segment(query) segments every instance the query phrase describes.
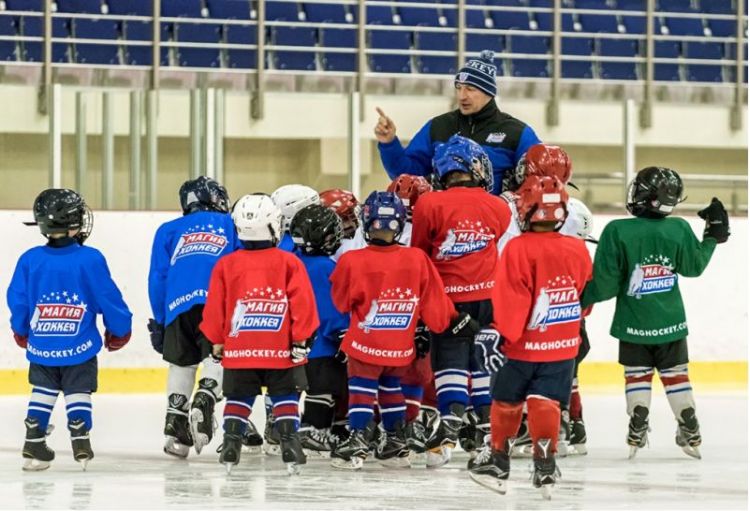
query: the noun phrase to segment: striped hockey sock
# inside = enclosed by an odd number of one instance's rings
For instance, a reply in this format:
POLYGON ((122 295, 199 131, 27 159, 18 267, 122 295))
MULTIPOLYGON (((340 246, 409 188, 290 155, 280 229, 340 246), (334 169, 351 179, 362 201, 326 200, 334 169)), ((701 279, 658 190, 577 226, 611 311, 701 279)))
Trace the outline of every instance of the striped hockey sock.
POLYGON ((224 417, 224 429, 226 432, 227 420, 234 419, 241 421, 243 424, 247 425, 249 421, 249 417, 252 411, 252 406, 257 396, 227 396, 227 401, 224 410, 223 419, 224 417))
POLYGON ((335 403, 332 394, 306 394, 304 402, 304 412, 302 420, 303 423, 314 427, 318 429, 330 428, 333 422, 334 408, 335 403))
POLYGON ((652 381, 654 370, 652 367, 638 366, 625 366, 624 370, 625 374, 625 384, 627 412, 628 416, 632 416, 634 408, 639 405, 644 407, 650 409, 652 386, 652 381))
POLYGON ((275 396, 271 396, 273 410, 274 424, 277 428, 278 423, 285 421, 293 421, 294 426, 293 430, 296 431, 299 429, 300 418, 299 413, 299 398, 297 393, 290 393, 290 394, 275 396))
POLYGON ((406 415, 406 405, 399 378, 391 376, 382 376, 379 381, 378 394, 378 399, 382 423, 386 431, 394 431, 396 425, 399 421, 404 423, 406 415))
POLYGON ((458 403, 466 407, 469 401, 468 384, 469 372, 464 370, 452 369, 448 369, 435 372, 435 384, 437 392, 438 405, 442 418, 451 415, 450 409, 450 405, 454 403, 458 403))
POLYGON ((681 421, 681 412, 688 408, 696 409, 691 385, 689 380, 687 364, 682 364, 667 369, 659 370, 659 375, 664 387, 666 395, 675 417, 681 421))
POLYGON ((401 387, 405 401, 406 409, 406 422, 408 423, 414 421, 418 416, 423 397, 423 389, 421 385, 411 385, 402 383, 401 387))
POLYGON ((490 395, 490 376, 488 373, 480 371, 476 371, 472 373, 470 396, 471 404, 474 409, 478 409, 490 406, 492 401, 490 395))
POLYGON ((33 387, 27 411, 27 417, 37 419, 41 431, 46 431, 49 424, 51 414, 54 408, 59 392, 60 391, 42 387, 36 386, 33 387))
POLYGON ((68 423, 71 423, 76 420, 83 420, 86 428, 89 432, 92 428, 92 408, 91 393, 71 393, 65 395, 67 418, 68 416, 68 423))
POLYGON ((373 417, 373 410, 374 404, 378 390, 378 383, 376 380, 358 377, 351 377, 349 380, 349 422, 351 430, 365 430, 373 417))

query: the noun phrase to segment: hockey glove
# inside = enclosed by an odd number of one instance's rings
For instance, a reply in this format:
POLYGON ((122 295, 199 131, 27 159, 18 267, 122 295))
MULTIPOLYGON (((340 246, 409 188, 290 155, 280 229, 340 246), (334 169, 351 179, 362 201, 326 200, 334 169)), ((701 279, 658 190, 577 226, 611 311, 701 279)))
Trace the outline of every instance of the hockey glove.
POLYGON ((341 330, 335 334, 335 340, 338 344, 338 350, 334 355, 334 359, 338 362, 345 365, 348 361, 348 357, 346 353, 341 350, 341 344, 348 330, 341 330))
POLYGON ((452 337, 472 340, 477 333, 482 329, 478 322, 465 312, 459 312, 457 317, 450 324, 448 331, 452 337))
POLYGON ((703 237, 704 239, 708 237, 713 238, 720 244, 726 242, 731 233, 729 226, 728 216, 727 212, 722 203, 718 198, 714 197, 709 206, 699 211, 698 215, 706 221, 703 237))
POLYGON ((148 322, 147 328, 148 328, 150 334, 150 338, 153 349, 159 354, 163 354, 164 342, 164 325, 157 323, 152 317, 148 322))
POLYGON ((416 354, 418 358, 424 358, 429 352, 430 348, 431 338, 429 330, 425 325, 420 322, 415 330, 415 337, 414 341, 416 354))
POLYGON ((309 353, 310 353, 312 344, 315 337, 314 333, 313 336, 302 342, 293 342, 291 346, 290 355, 291 353, 291 359, 294 364, 300 364, 306 361, 309 353))
POLYGON ((116 351, 120 349, 126 345, 129 341, 131 336, 131 331, 122 336, 115 336, 111 333, 109 331, 105 331, 105 339, 104 343, 107 350, 111 352, 116 351))
POLYGON ((28 340, 28 336, 24 336, 19 334, 15 332, 13 332, 13 336, 16 343, 20 348, 25 349, 27 348, 28 340))
POLYGON ((474 339, 475 345, 475 355, 480 365, 483 366, 488 373, 492 374, 498 372, 505 364, 508 358, 499 350, 502 343, 502 338, 498 331, 490 328, 486 328, 477 333, 474 339))

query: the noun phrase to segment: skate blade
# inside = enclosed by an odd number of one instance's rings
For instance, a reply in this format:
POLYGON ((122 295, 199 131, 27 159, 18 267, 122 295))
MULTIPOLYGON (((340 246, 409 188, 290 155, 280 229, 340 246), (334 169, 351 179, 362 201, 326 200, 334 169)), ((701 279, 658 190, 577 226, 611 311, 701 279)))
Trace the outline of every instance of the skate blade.
POLYGON ((469 475, 472 480, 482 486, 498 493, 502 495, 506 495, 508 488, 508 479, 499 479, 492 476, 480 474, 475 474, 469 471, 469 475))
POLYGON ((308 457, 322 459, 331 459, 331 451, 319 451, 319 450, 303 448, 303 451, 308 457))
POLYGON ((204 421, 203 413, 198 409, 194 409, 190 411, 189 420, 189 425, 191 436, 194 442, 193 446, 197 454, 200 454, 203 448, 210 443, 211 438, 208 434, 198 431, 198 425, 204 421))
POLYGON ((630 450, 629 452, 628 459, 630 460, 634 459, 639 449, 639 447, 635 446, 630 446, 630 450))
POLYGON ((290 476, 298 475, 301 473, 301 469, 302 465, 295 463, 291 462, 293 463, 285 463, 287 472, 290 476))
POLYGON ((434 469, 439 468, 445 465, 450 462, 452 452, 450 448, 444 447, 433 449, 426 452, 426 467, 429 469, 434 469))
POLYGON ((21 470, 28 471, 42 471, 48 469, 50 466, 50 462, 43 461, 31 458, 24 458, 24 464, 21 470))
POLYGON ((555 485, 549 484, 545 485, 541 485, 540 490, 542 497, 546 500, 551 500, 552 498, 552 490, 554 486, 555 485))
POLYGON ((166 437, 166 441, 163 449, 166 454, 177 457, 183 459, 187 458, 189 451, 190 447, 180 443, 175 438, 171 437, 166 437))
POLYGON ((688 445, 684 445, 686 446, 681 446, 682 451, 689 456, 696 459, 702 459, 702 457, 698 448, 688 445))
POLYGON ((388 468, 411 468, 411 463, 408 455, 406 456, 398 456, 391 458, 378 460, 381 465, 388 468))
POLYGON ((533 456, 533 446, 530 444, 525 444, 523 445, 518 445, 514 446, 511 450, 511 458, 529 458, 533 456))
POLYGON ((225 468, 227 476, 228 475, 230 475, 232 470, 237 464, 235 463, 224 463, 225 468))
POLYGON ((420 452, 410 451, 409 456, 410 464, 413 466, 417 465, 422 466, 426 466, 427 458, 426 452, 420 452))
POLYGON ((588 454, 586 444, 572 444, 569 446, 569 450, 568 454, 571 455, 584 455, 588 454))
POLYGON ((87 469, 88 464, 90 460, 89 458, 85 458, 83 459, 77 460, 81 466, 83 472, 84 470, 84 473, 87 469))
POLYGON ((557 448, 556 456, 562 458, 567 457, 569 454, 569 449, 570 451, 568 444, 565 442, 558 441, 557 448))
POLYGON ((354 456, 349 461, 338 458, 331 458, 331 466, 335 468, 349 470, 360 470, 364 463, 364 458, 354 456))
POLYGON ((246 453, 252 455, 258 455, 263 454, 263 450, 262 446, 247 446, 243 445, 241 449, 241 453, 246 453))
POLYGON ((262 446, 263 451, 266 455, 273 456, 281 456, 281 446, 277 444, 272 444, 264 443, 263 448, 262 446))

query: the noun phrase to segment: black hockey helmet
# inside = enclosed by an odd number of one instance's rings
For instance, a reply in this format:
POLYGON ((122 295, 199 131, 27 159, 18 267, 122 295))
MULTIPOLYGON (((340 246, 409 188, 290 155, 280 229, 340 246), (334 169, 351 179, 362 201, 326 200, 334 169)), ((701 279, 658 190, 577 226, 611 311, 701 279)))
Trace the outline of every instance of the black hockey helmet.
POLYGON ((35 222, 23 222, 27 225, 38 225, 41 232, 46 238, 53 234, 67 234, 71 230, 80 230, 74 237, 82 245, 89 236, 93 227, 93 214, 81 196, 75 191, 68 189, 52 189, 43 190, 34 201, 33 210, 35 222))
POLYGON ((180 204, 184 215, 197 211, 215 211, 225 213, 229 212, 230 206, 228 194, 225 188, 219 183, 213 179, 205 176, 200 176, 198 178, 184 182, 179 191, 180 204))
POLYGON ((651 166, 640 170, 629 186, 626 207, 631 214, 638 217, 648 213, 660 216, 667 216, 672 212, 675 206, 684 200, 682 180, 677 172, 668 168, 651 166))
POLYGON ((340 248, 343 231, 343 226, 340 217, 331 209, 322 205, 314 204, 301 209, 292 219, 289 232, 295 244, 303 253, 313 255, 332 255, 340 248))

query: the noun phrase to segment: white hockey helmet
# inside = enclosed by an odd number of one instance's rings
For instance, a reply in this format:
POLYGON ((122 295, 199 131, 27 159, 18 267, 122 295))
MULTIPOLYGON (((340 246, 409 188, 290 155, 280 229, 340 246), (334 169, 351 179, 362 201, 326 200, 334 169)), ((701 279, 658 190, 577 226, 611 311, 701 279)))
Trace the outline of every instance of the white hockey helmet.
POLYGON ((289 185, 284 185, 275 190, 271 195, 274 202, 280 209, 283 217, 283 232, 288 231, 292 219, 297 212, 310 205, 316 204, 320 204, 320 198, 317 192, 310 187, 298 184, 293 184, 289 185))
POLYGON ((559 232, 565 235, 577 237, 586 241, 597 241, 591 235, 593 228, 593 215, 587 206, 580 200, 569 196, 567 207, 568 215, 566 221, 559 232))
POLYGON ((231 216, 236 227, 239 239, 245 241, 271 241, 277 244, 281 236, 282 215, 280 209, 267 194, 252 194, 241 197, 235 204, 232 210, 231 216))

